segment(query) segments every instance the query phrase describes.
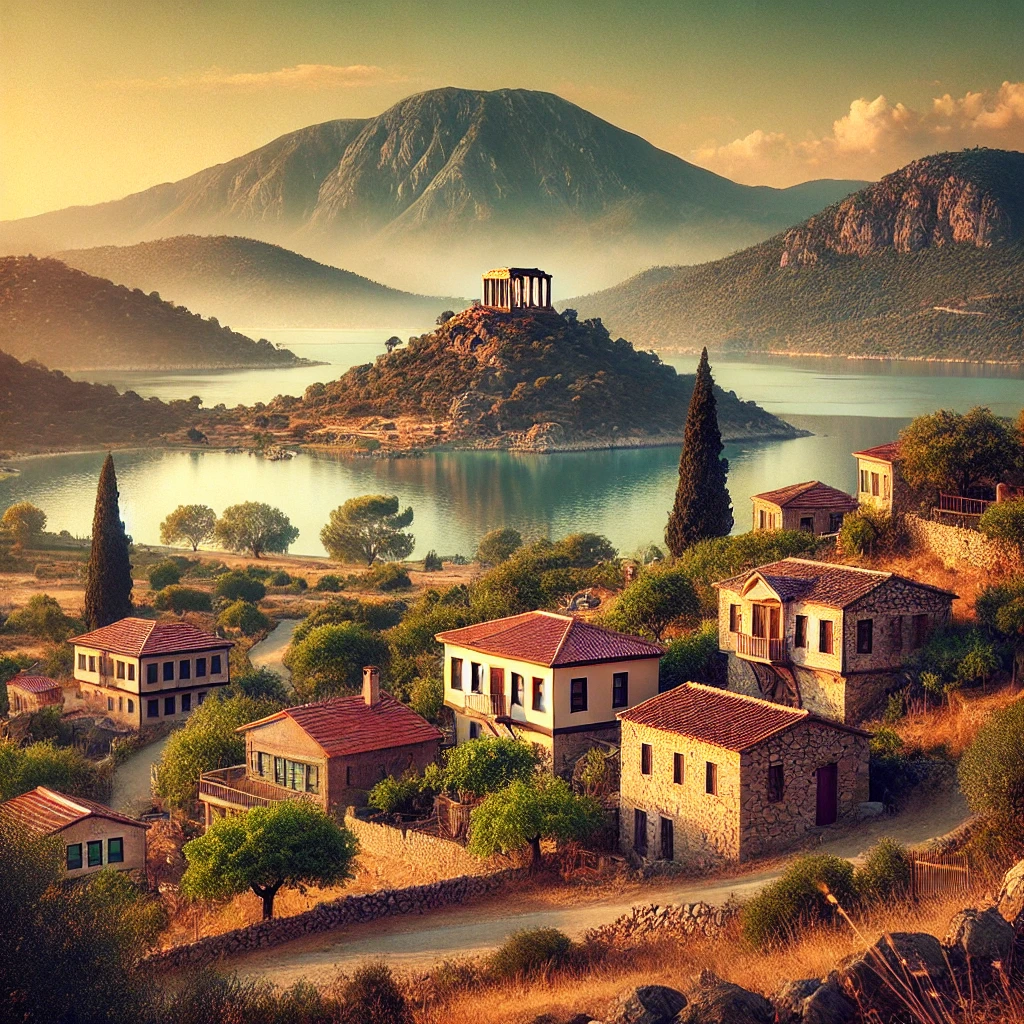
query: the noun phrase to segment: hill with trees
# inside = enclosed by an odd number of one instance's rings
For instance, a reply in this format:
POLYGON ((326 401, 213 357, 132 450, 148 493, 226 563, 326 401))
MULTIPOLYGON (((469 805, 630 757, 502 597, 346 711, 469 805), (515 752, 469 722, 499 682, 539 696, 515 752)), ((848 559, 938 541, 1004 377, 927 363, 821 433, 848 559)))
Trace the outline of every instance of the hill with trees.
POLYGON ((232 323, 277 327, 393 328, 396 324, 419 325, 432 324, 441 310, 464 306, 465 299, 417 295, 388 287, 343 269, 322 264, 279 246, 239 236, 182 235, 128 246, 107 246, 56 253, 55 257, 73 267, 131 288, 158 291, 162 296, 205 315, 215 315, 232 323))
POLYGON ((57 260, 28 256, 0 258, 0 349, 20 360, 35 360, 67 370, 110 368, 123 369, 165 369, 293 366, 307 362, 263 339, 258 342, 160 298, 156 292, 146 294, 76 270, 57 260))
POLYGON ((733 352, 771 352, 1020 362, 1024 357, 1024 153, 980 149, 933 156, 916 161, 772 239, 721 260, 696 266, 654 268, 610 289, 569 302, 588 316, 599 316, 640 343, 662 348, 699 349, 702 345, 733 352))

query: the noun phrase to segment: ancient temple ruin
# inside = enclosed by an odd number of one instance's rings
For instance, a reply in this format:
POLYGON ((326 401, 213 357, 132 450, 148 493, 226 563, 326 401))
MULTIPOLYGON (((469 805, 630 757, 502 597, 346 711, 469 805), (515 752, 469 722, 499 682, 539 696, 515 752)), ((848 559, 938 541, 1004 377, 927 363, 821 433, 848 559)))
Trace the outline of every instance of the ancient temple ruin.
POLYGON ((510 312, 521 309, 551 310, 551 276, 536 268, 498 268, 483 275, 483 306, 510 312))

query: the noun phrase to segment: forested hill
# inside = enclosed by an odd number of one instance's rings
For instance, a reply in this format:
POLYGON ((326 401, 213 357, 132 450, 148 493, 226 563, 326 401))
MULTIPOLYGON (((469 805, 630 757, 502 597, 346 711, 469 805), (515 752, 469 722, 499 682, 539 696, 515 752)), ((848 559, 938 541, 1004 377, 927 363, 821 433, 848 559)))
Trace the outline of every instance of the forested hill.
MULTIPOLYGON (((323 424, 333 418, 406 416, 436 423, 454 439, 493 438, 543 425, 546 432, 569 443, 598 439, 651 438, 681 435, 694 378, 678 374, 654 354, 635 350, 627 340, 612 338, 599 320, 581 321, 552 312, 503 313, 475 306, 458 314, 431 333, 411 340, 409 345, 364 366, 354 367, 335 382, 310 387, 299 406, 289 403, 285 412, 323 424)), ((718 390, 718 412, 723 435, 733 437, 794 436, 793 428, 756 405, 718 390)))
POLYGON ((58 260, 27 256, 0 258, 0 348, 22 361, 32 359, 66 370, 107 368, 128 369, 161 369, 289 366, 305 362, 286 349, 278 349, 265 339, 258 342, 160 298, 73 269, 58 260))
POLYGON ((699 348, 701 344, 733 351, 765 351, 1024 362, 1024 154, 993 150, 973 150, 921 159, 766 242, 714 262, 690 267, 657 267, 607 290, 567 302, 583 315, 598 316, 639 343, 659 347, 699 348))
POLYGON ((129 287, 153 291, 196 312, 236 324, 257 324, 265 328, 286 327, 385 328, 433 324, 440 311, 465 305, 464 299, 418 295, 388 287, 348 271, 319 263, 279 246, 244 237, 184 235, 128 246, 108 246, 55 253, 56 257, 71 266, 129 287))

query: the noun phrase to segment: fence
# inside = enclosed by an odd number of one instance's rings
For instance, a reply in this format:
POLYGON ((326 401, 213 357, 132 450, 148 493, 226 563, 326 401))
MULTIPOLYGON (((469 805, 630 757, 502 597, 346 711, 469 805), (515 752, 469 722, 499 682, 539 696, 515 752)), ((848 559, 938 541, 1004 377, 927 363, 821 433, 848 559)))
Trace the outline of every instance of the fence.
POLYGON ((786 644, 784 639, 779 638, 757 637, 742 633, 735 633, 737 655, 767 662, 780 662, 785 660, 786 650, 786 644))
POLYGON ((993 502, 988 500, 940 493, 938 509, 943 512, 948 512, 960 515, 975 516, 981 516, 993 502))
POLYGON ((918 899, 924 899, 964 892, 970 888, 971 880, 970 866, 965 853, 935 853, 911 853, 911 883, 913 896, 918 899))

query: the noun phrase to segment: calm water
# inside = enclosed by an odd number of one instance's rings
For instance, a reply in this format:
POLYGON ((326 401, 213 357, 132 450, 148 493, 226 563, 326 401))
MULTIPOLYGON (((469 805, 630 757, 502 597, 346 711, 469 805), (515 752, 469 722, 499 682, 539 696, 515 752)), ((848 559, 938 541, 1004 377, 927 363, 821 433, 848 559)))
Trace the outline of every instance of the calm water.
MULTIPOLYGON (((660 538, 676 484, 678 449, 662 448, 536 456, 494 452, 443 453, 415 459, 352 460, 305 453, 291 461, 267 462, 254 456, 147 450, 116 455, 123 515, 129 531, 141 543, 157 543, 159 521, 178 504, 202 502, 218 510, 242 500, 265 500, 282 508, 301 531, 294 553, 323 554, 318 534, 330 511, 349 497, 372 492, 394 493, 415 509, 416 553, 471 554, 481 534, 499 525, 513 525, 527 535, 557 537, 578 529, 605 533, 623 552, 660 538)), ((1004 415, 1016 415, 1024 402, 1024 381, 1018 376, 936 364, 891 364, 868 361, 780 359, 760 362, 718 360, 713 367, 718 383, 813 432, 813 437, 727 446, 737 530, 750 528, 750 494, 801 480, 818 479, 851 491, 855 485, 854 450, 891 440, 912 417, 939 407, 965 409, 981 403, 1004 415)), ((279 393, 300 393, 308 383, 335 377, 348 366, 374 358, 391 332, 407 338, 414 330, 374 332, 256 331, 306 356, 331 362, 330 366, 281 371, 237 371, 218 374, 122 374, 108 382, 165 398, 201 395, 206 404, 265 401, 279 393)), ((83 535, 89 531, 95 483, 103 455, 91 454, 24 460, 21 475, 0 482, 0 508, 21 498, 33 501, 48 513, 51 528, 83 535)), ((692 371, 694 358, 670 358, 679 370, 692 371)))

